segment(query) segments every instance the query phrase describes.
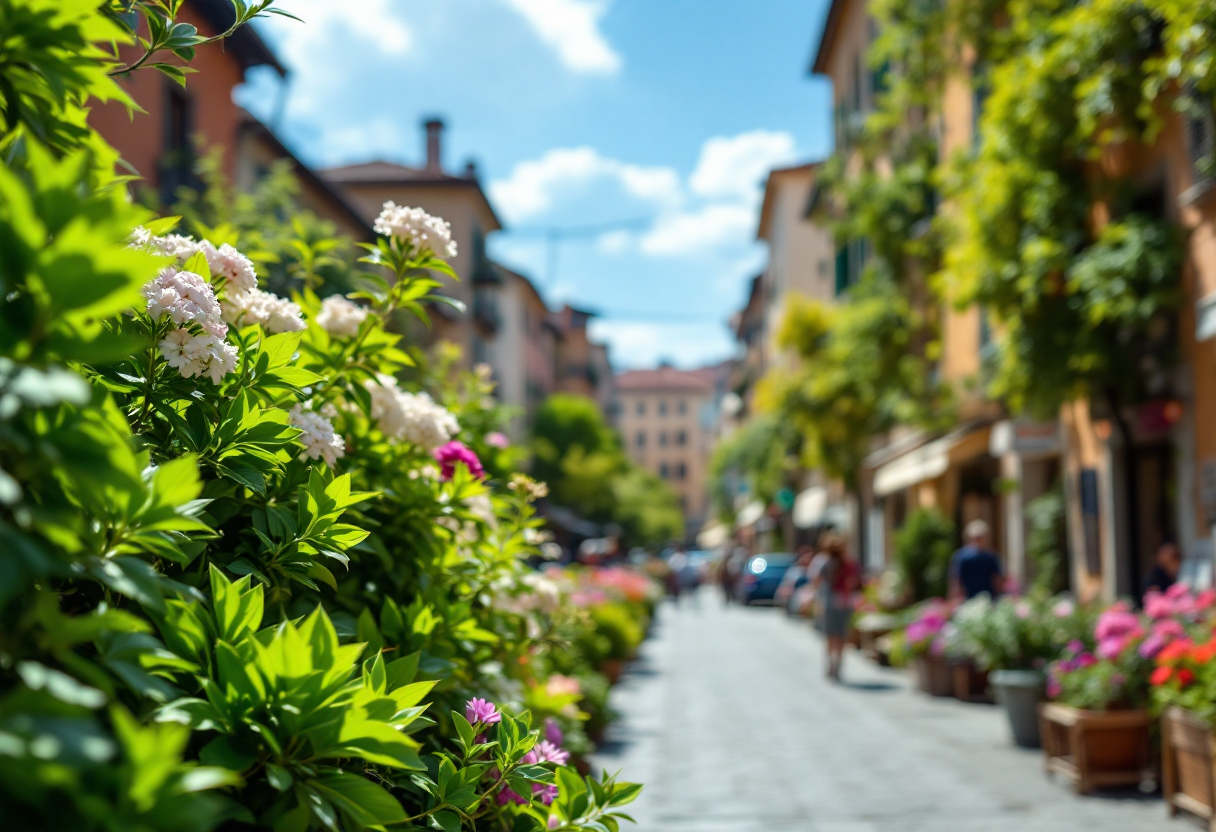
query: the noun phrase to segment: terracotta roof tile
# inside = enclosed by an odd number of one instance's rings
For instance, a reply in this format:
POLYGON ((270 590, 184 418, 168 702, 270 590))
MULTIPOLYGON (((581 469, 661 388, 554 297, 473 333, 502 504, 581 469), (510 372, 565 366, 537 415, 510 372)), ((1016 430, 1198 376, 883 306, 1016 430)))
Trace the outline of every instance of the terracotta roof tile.
POLYGON ((698 371, 685 371, 670 367, 661 367, 656 369, 627 371, 617 375, 614 381, 618 390, 695 390, 709 393, 713 392, 713 384, 698 371))

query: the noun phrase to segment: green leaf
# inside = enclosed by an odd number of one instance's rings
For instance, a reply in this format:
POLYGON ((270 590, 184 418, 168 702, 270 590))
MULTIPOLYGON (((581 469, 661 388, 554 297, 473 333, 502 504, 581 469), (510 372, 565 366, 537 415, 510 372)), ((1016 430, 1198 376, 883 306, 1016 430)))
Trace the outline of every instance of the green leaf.
POLYGON ((366 778, 353 774, 342 773, 309 780, 308 784, 326 797, 345 815, 358 826, 380 826, 405 822, 407 816, 400 804, 390 793, 366 778))
POLYGON ((461 824, 459 816, 453 812, 447 811, 439 811, 430 816, 431 826, 443 832, 460 832, 461 824))

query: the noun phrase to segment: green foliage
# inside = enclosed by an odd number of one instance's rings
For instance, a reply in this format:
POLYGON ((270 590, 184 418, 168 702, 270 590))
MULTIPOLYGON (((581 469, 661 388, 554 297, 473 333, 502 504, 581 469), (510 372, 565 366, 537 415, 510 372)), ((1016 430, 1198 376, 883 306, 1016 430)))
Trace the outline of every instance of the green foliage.
POLYGON ((735 432, 716 446, 710 464, 710 484, 711 494, 721 520, 730 524, 738 510, 737 497, 742 493, 767 504, 785 484, 796 457, 792 454, 797 438, 777 413, 762 413, 749 420, 735 432))
POLYGON ((623 453, 619 437, 607 424, 597 405, 586 397, 556 393, 549 397, 537 412, 532 428, 533 476, 548 484, 553 502, 596 522, 617 524, 627 545, 656 546, 682 536, 684 524, 677 496, 663 481, 630 462, 623 453))
MULTIPOLYGON (((425 319, 451 269, 430 250, 398 238, 366 243, 362 274, 325 256, 354 246, 297 227, 272 229, 293 260, 279 274, 294 303, 274 298, 275 314, 242 321, 238 254, 218 248, 263 245, 249 217, 222 216, 218 202, 190 218, 207 242, 166 237, 177 225, 132 205, 112 174, 114 155, 85 127, 88 102, 121 96, 110 76, 150 67, 183 82, 183 70, 157 64, 160 52, 188 61, 205 41, 174 19, 179 0, 0 0, 0 818, 20 818, 29 829, 207 831, 237 823, 282 831, 399 829, 616 829, 638 786, 576 777, 565 766, 528 757, 539 737, 515 691, 542 686, 553 662, 547 654, 569 649, 555 634, 567 603, 560 595, 542 609, 527 561, 538 554, 539 521, 530 505, 541 489, 527 479, 475 480, 464 465, 446 479, 435 469, 433 449, 451 436, 487 449, 485 434, 502 428, 484 378, 425 378, 437 402, 399 386, 395 375, 417 363, 391 327, 398 312, 425 319), (325 328, 319 296, 330 267, 345 276, 361 305, 351 326, 325 328), (479 740, 459 713, 470 696, 494 696, 508 713, 479 740), (112 52, 142 19, 141 57, 120 66, 112 52)), ((273 9, 233 0, 238 25, 273 9)))
POLYGON ((956 531, 953 523, 936 509, 919 509, 910 513, 895 536, 894 563, 902 573, 914 601, 946 596, 949 562, 955 547, 956 531))
POLYGON ((1062 483, 1027 503, 1024 510, 1028 528, 1026 544, 1026 554, 1033 577, 1031 595, 1049 595, 1064 591, 1068 584, 1066 505, 1062 483))
POLYGON ((605 658, 624 661, 632 658, 644 637, 644 633, 635 616, 621 604, 607 603, 597 605, 591 608, 591 618, 598 634, 606 638, 608 642, 608 648, 605 658))

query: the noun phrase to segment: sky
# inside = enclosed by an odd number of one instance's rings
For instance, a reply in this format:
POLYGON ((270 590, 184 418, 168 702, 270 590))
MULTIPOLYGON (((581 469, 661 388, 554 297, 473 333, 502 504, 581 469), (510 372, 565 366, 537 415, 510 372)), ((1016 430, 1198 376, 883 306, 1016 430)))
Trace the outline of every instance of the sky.
POLYGON ((532 278, 552 308, 566 302, 598 313, 592 332, 610 343, 612 361, 617 368, 648 367, 667 360, 685 368, 718 361, 736 352, 727 320, 744 302, 749 280, 764 267, 764 246, 755 240, 764 177, 769 168, 822 159, 831 150, 830 85, 807 74, 826 10, 826 0, 280 0, 279 5, 307 21, 304 25, 278 17, 256 24, 291 72, 285 85, 267 70, 253 72, 237 99, 273 127, 302 159, 316 167, 381 159, 419 166, 424 155, 421 120, 434 115, 445 120, 444 164, 457 172, 471 159, 506 230, 490 237, 491 256, 532 278))

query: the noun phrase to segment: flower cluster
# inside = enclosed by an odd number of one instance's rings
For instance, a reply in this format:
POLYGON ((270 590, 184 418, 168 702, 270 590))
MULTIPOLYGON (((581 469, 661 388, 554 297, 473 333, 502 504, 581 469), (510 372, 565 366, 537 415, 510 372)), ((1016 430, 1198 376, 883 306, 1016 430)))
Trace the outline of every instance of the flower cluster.
POLYGON ((250 291, 233 293, 226 296, 222 304, 222 312, 224 319, 234 326, 241 327, 257 324, 274 334, 305 329, 305 324, 298 304, 256 288, 250 291))
POLYGON ((147 312, 154 321, 167 316, 179 327, 168 332, 158 345, 164 359, 185 378, 205 376, 218 385, 225 375, 236 370, 237 349, 224 341, 228 328, 221 317, 221 308, 211 287, 197 274, 177 270, 171 267, 162 270, 158 276, 143 287, 142 292, 147 301, 147 312))
POLYGON ((422 209, 395 205, 394 201, 388 201, 384 205, 381 213, 374 223, 374 228, 377 233, 396 238, 410 244, 419 251, 428 249, 440 256, 451 258, 457 256, 457 247, 451 236, 451 225, 438 217, 432 216, 422 209))
POLYGON ((472 698, 466 704, 465 717, 471 726, 486 726, 500 722, 502 718, 501 714, 493 703, 481 698, 472 698))
POLYGON ((905 640, 910 651, 915 654, 930 653, 934 655, 943 655, 945 648, 944 636, 951 619, 951 611, 948 605, 940 600, 932 600, 926 604, 916 619, 909 623, 905 631, 905 640))
POLYGON ((351 337, 357 334, 360 326, 367 317, 368 313, 367 309, 352 302, 340 295, 331 295, 323 300, 320 310, 315 319, 315 323, 325 330, 331 335, 339 337, 351 337))
POLYGON ((433 455, 440 464, 442 477, 445 481, 451 479, 455 472, 455 465, 460 464, 465 465, 470 475, 477 479, 485 478, 485 471, 480 461, 475 453, 463 443, 454 440, 442 445, 433 451, 433 455))
POLYGON ((299 439, 305 450, 300 458, 323 459, 332 469, 338 458, 345 456, 345 444, 342 436, 335 433, 332 423, 321 414, 303 409, 302 405, 296 404, 290 412, 290 423, 302 431, 299 439))
POLYGON ((1147 617, 1155 621, 1170 619, 1189 622, 1197 622, 1205 619, 1211 615, 1216 604, 1216 590, 1209 589, 1195 594, 1184 584, 1179 583, 1172 586, 1164 592, 1149 591, 1144 598, 1144 612, 1147 617))
POLYGON ((208 241, 203 241, 198 247, 206 257, 213 279, 222 279, 228 290, 235 294, 253 292, 257 287, 257 279, 254 265, 250 259, 229 244, 224 243, 217 249, 208 241))
POLYGON ((1102 658, 1109 659, 1115 658, 1131 645, 1139 641, 1145 634, 1140 617, 1134 613, 1126 602, 1121 601, 1115 603, 1100 615, 1094 633, 1097 643, 1097 655, 1102 658))
POLYGON ((237 348, 210 334, 196 334, 185 328, 179 328, 168 333, 158 346, 169 366, 177 370, 185 378, 207 376, 214 384, 219 384, 225 375, 236 370, 237 348))
POLYGON ((398 388, 396 379, 380 373, 376 382, 369 381, 364 384, 371 395, 372 416, 377 422, 382 432, 391 440, 405 440, 425 451, 432 451, 445 443, 460 430, 459 423, 449 411, 432 400, 426 392, 412 393, 398 388))

